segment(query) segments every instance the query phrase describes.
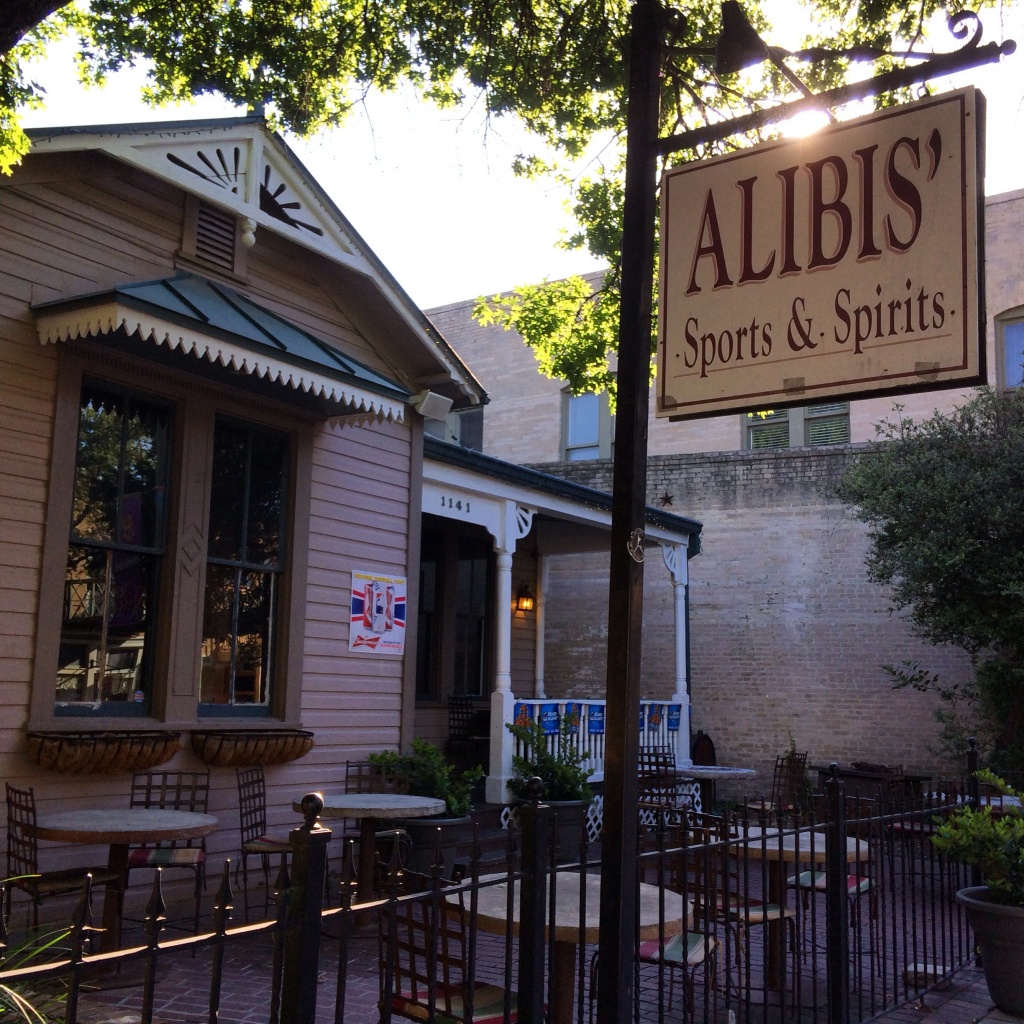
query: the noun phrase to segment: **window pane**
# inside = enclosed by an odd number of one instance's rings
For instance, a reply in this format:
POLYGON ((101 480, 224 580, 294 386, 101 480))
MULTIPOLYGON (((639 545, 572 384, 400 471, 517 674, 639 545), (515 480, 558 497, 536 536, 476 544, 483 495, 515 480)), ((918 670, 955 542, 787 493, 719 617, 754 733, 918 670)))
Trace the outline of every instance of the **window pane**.
POLYGON ((203 623, 203 637, 201 651, 201 701, 205 703, 230 704, 231 682, 233 672, 235 605, 236 590, 235 585, 236 570, 228 566, 208 565, 207 571, 203 623))
POLYGON ((568 461, 579 461, 599 458, 600 453, 599 446, 594 445, 592 446, 572 448, 567 451, 568 461))
POLYGON ((207 578, 203 622, 201 702, 205 704, 270 706, 275 656, 279 575, 283 553, 282 537, 287 475, 287 439, 261 430, 218 422, 215 429, 207 578))
POLYGON ((105 385, 85 384, 81 393, 70 533, 67 556, 55 700, 62 714, 141 712, 148 710, 151 685, 151 664, 156 625, 160 567, 163 553, 171 429, 169 410, 105 385))
POLYGON ((750 449, 785 448, 789 446, 789 431, 788 412, 784 410, 780 413, 773 413, 766 419, 762 420, 755 415, 748 425, 750 449))
POLYGON ((71 544, 68 555, 55 699, 58 704, 95 703, 98 707, 108 702, 132 703, 141 713, 148 704, 150 685, 148 652, 152 652, 156 620, 155 607, 160 559, 154 555, 71 544))
POLYGON ((209 529, 209 555, 214 558, 235 561, 241 559, 245 513, 248 445, 247 432, 218 423, 215 431, 209 529))
POLYGON ((247 561, 251 564, 273 566, 279 563, 282 520, 284 508, 284 471, 286 459, 285 442, 282 438, 258 434, 253 436, 252 447, 250 496, 247 533, 247 561))
POLYGON ((71 531, 73 538, 155 549, 162 545, 169 449, 169 414, 166 410, 96 386, 85 386, 81 397, 71 531))
POLYGON ((487 623, 490 581, 489 541, 461 536, 459 540, 456 571, 454 692, 459 695, 478 696, 484 693, 487 658, 487 623))
POLYGON ((816 446, 848 443, 850 439, 849 421, 848 416, 840 416, 836 417, 823 417, 806 420, 807 445, 816 446))
POLYGON ((568 401, 567 446, 573 448, 586 445, 597 446, 599 439, 599 396, 594 394, 570 395, 568 401))
POLYGON ((1024 384, 1024 321, 1006 324, 1003 329, 1005 369, 1005 381, 1007 387, 1018 387, 1024 384))
POLYGON ((423 553, 420 566, 417 655, 416 698, 420 700, 436 700, 439 693, 440 592, 442 578, 441 567, 442 535, 432 531, 424 531, 422 542, 423 553))

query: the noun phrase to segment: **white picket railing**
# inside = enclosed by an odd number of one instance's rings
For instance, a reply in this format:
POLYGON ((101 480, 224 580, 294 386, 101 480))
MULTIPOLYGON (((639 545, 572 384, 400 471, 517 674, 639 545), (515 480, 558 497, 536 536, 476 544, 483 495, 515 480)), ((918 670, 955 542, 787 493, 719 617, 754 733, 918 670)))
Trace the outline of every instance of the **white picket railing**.
MULTIPOLYGON (((539 718, 544 724, 549 749, 555 751, 559 738, 559 721, 568 714, 571 724, 570 742, 584 755, 583 765, 591 770, 590 781, 602 781, 604 775, 606 724, 605 699, 568 700, 534 699, 516 699, 514 707, 514 720, 522 724, 539 718)), ((689 738, 686 723, 682 721, 681 705, 662 701, 642 701, 638 721, 641 749, 671 747, 675 750, 676 765, 689 764, 689 738)), ((514 754, 523 755, 522 742, 506 731, 514 754)))

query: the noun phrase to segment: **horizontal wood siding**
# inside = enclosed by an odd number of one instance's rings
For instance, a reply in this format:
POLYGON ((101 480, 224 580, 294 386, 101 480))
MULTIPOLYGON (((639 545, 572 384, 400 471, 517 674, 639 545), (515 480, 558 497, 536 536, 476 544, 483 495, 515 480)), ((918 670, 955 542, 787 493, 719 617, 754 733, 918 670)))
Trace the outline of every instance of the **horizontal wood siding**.
MULTIPOLYGON (((130 781, 128 774, 67 776, 42 771, 27 759, 25 741, 49 478, 59 345, 40 346, 30 305, 173 274, 182 238, 184 207, 182 191, 104 158, 30 158, 12 178, 0 181, 0 575, 0 777, 35 788, 41 811, 76 805, 127 807, 130 781)), ((411 432, 403 425, 371 423, 323 428, 315 446, 309 548, 298 556, 309 560, 303 677, 289 682, 303 687, 303 725, 316 731, 316 746, 305 758, 286 766, 267 768, 269 826, 281 832, 300 823, 291 803, 310 790, 342 787, 345 760, 398 744, 403 658, 348 653, 348 621, 352 569, 366 568, 406 576, 410 516, 410 500, 411 432)), ((319 256, 260 230, 248 256, 249 286, 237 285, 255 300, 382 372, 393 374, 388 358, 375 352, 346 312, 345 277, 319 256)), ((237 783, 233 768, 213 768, 210 811, 220 818, 220 830, 208 839, 210 886, 214 890, 223 858, 236 856, 238 845, 237 783)), ((46 868, 105 859, 105 851, 43 843, 42 857, 46 868)), ((200 767, 186 732, 183 749, 165 767, 200 767)), ((146 896, 141 872, 133 875, 128 912, 138 911, 146 896)), ((169 898, 190 902, 190 881, 170 884, 169 898)))

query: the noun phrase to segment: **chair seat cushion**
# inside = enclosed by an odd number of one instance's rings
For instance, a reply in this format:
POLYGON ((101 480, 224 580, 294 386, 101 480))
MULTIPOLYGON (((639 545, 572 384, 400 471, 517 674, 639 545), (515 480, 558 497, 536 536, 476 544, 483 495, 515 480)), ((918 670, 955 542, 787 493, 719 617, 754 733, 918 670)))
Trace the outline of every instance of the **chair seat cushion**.
MULTIPOLYGON (((807 870, 787 879, 789 886, 804 889, 813 889, 817 891, 825 891, 827 887, 827 877, 825 871, 813 871, 807 870)), ((846 879, 847 894, 851 896, 866 892, 871 889, 871 877, 852 874, 847 874, 846 879)))
POLYGON ((146 867, 197 867, 205 861, 205 851, 198 847, 181 847, 177 848, 154 847, 131 849, 129 856, 129 868, 146 867))
POLYGON ((92 874, 94 886, 118 883, 120 879, 118 873, 107 868, 100 866, 49 871, 39 874, 11 880, 14 884, 27 891, 53 894, 83 887, 86 874, 92 874))
POLYGON ((758 924, 768 921, 773 921, 795 916, 795 909, 764 902, 754 897, 741 901, 728 902, 727 913, 731 920, 754 924, 758 924))
POLYGON ((641 942, 639 948, 639 958, 649 962, 657 962, 663 957, 666 962, 694 966, 703 962, 717 947, 717 941, 710 936, 700 932, 687 932, 685 936, 681 934, 672 937, 665 942, 660 956, 659 953, 659 940, 650 940, 641 942))
POLYGON ((249 854, 260 854, 285 853, 290 851, 291 845, 287 838, 263 835, 244 843, 243 852, 249 854))
MULTIPOLYGON (((500 1024, 505 1020, 504 1013, 505 990, 501 987, 480 983, 474 989, 473 1024, 500 1024)), ((425 992, 422 999, 414 1001, 408 993, 393 995, 391 1002, 392 1013, 397 1013, 414 1020, 428 1021, 428 1005, 425 992)), ((436 1001, 434 1021, 438 1024, 448 1024, 464 1018, 464 1005, 460 994, 453 992, 451 999, 452 1010, 455 1016, 451 1017, 444 1013, 445 995, 443 987, 438 985, 435 996, 436 1001)), ((517 999, 514 992, 510 994, 511 1006, 509 1022, 517 1021, 517 999)))

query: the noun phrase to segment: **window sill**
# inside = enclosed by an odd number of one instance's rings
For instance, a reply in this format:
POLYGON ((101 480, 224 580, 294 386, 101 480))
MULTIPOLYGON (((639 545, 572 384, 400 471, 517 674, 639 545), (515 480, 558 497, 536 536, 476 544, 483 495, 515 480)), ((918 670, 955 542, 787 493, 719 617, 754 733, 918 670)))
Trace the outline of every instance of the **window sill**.
POLYGON ((261 730, 244 730, 219 731, 192 731, 192 748, 195 755, 208 764, 221 767, 268 766, 285 764, 305 756, 314 746, 314 736, 312 732, 297 729, 261 730))
POLYGON ((78 731, 74 732, 29 732, 27 736, 29 757, 39 767, 66 774, 95 774, 145 770, 167 762, 181 748, 181 732, 148 732, 78 731))

